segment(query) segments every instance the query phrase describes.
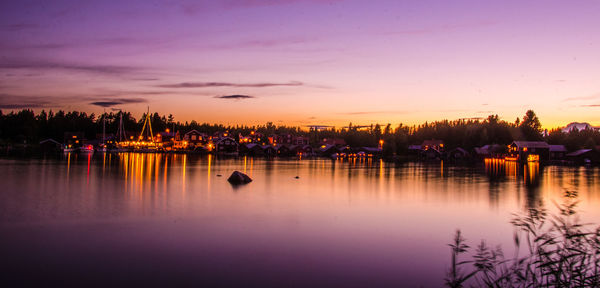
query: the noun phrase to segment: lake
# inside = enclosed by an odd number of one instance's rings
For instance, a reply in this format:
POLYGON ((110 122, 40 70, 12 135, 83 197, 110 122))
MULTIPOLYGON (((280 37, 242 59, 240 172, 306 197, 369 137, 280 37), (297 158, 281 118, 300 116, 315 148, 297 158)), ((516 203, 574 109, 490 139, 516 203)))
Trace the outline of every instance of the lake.
POLYGON ((347 287, 442 287, 450 261, 450 243, 456 230, 460 228, 472 248, 482 239, 493 245, 501 245, 508 255, 513 246, 512 214, 542 205, 554 211, 555 203, 561 203, 565 189, 578 190, 583 222, 599 223, 600 214, 600 168, 527 165, 523 166, 512 162, 486 162, 476 166, 454 166, 443 162, 392 164, 373 159, 338 160, 306 159, 219 158, 212 155, 154 154, 123 153, 86 155, 69 154, 61 158, 27 159, 0 159, 0 171, 3 180, 0 195, 0 284, 16 283, 20 286, 176 286, 347 287), (226 179, 235 169, 248 174, 254 181, 244 186, 232 186, 226 179))

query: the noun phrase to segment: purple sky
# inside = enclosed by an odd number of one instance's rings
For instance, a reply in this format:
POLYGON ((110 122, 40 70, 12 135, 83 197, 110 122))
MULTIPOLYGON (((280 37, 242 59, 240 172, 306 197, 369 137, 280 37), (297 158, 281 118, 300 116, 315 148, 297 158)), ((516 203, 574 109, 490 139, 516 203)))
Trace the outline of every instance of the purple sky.
POLYGON ((162 114, 174 114, 176 119, 229 124, 261 124, 268 121, 295 125, 322 124, 419 123, 432 120, 483 117, 493 113, 508 121, 521 117, 527 109, 534 109, 546 127, 555 127, 579 120, 600 126, 600 1, 348 1, 302 0, 146 1, 1 1, 0 6, 0 107, 3 111, 18 108, 83 110, 98 113, 122 108, 139 114, 147 108, 162 114))

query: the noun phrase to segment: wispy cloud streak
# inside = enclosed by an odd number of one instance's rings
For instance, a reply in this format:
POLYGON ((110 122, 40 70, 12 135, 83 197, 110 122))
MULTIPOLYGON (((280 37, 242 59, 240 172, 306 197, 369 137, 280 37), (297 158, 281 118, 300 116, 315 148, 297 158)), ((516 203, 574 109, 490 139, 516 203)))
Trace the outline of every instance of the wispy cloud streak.
POLYGON ((263 88, 267 87, 288 86, 303 86, 304 83, 297 81, 293 81, 286 83, 267 83, 269 82, 261 83, 241 83, 219 82, 187 82, 172 84, 158 85, 155 87, 168 88, 200 88, 223 87, 250 88, 263 88))
POLYGON ((118 75, 123 74, 128 74, 141 71, 139 67, 126 66, 108 65, 82 64, 76 64, 64 62, 41 60, 11 59, 0 59, 0 69, 19 69, 42 70, 65 70, 82 72, 102 74, 118 75))
POLYGON ((256 98, 256 97, 248 95, 241 95, 235 94, 237 95, 228 95, 216 96, 213 98, 223 99, 234 100, 238 100, 247 99, 256 98))
POLYGON ((113 107, 119 105, 127 104, 140 103, 144 103, 149 102, 145 99, 141 98, 122 98, 118 99, 113 99, 100 101, 96 101, 89 103, 89 104, 106 108, 111 107, 113 107))

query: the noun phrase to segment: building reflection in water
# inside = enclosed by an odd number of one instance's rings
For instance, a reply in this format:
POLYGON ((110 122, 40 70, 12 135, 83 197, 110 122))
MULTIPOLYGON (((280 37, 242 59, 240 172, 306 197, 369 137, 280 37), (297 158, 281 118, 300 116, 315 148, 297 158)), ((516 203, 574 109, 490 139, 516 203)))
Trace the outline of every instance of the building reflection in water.
POLYGON ((541 175, 539 162, 531 161, 532 162, 521 163, 514 161, 507 161, 503 159, 498 159, 493 158, 489 159, 485 159, 485 171, 491 186, 495 189, 490 188, 490 198, 496 198, 500 197, 496 194, 501 192, 499 188, 499 183, 507 181, 514 181, 518 188, 523 186, 525 191, 526 201, 525 206, 529 208, 540 206, 540 200, 539 189, 541 175))
POLYGON ((500 159, 486 159, 483 166, 457 166, 444 162, 420 163, 386 163, 378 159, 367 158, 325 159, 263 159, 250 157, 222 158, 210 155, 158 154, 129 153, 85 155, 67 153, 64 158, 61 182, 66 183, 63 191, 78 191, 82 189, 98 190, 97 194, 108 199, 107 193, 117 193, 130 200, 124 203, 137 211, 149 211, 153 208, 168 209, 181 206, 184 201, 191 207, 190 201, 201 201, 200 205, 212 205, 205 200, 217 201, 223 198, 224 192, 234 191, 225 178, 234 170, 243 171, 256 180, 250 185, 238 188, 238 192, 245 191, 280 197, 282 192, 293 191, 303 194, 302 184, 310 182, 306 193, 348 199, 362 199, 370 197, 392 201, 399 199, 406 201, 446 201, 459 200, 463 203, 485 200, 488 207, 498 209, 514 203, 522 208, 538 206, 540 201, 559 194, 563 188, 582 190, 598 186, 598 169, 552 166, 545 168, 536 162, 522 163, 500 159), (80 180, 82 185, 72 185, 80 180))

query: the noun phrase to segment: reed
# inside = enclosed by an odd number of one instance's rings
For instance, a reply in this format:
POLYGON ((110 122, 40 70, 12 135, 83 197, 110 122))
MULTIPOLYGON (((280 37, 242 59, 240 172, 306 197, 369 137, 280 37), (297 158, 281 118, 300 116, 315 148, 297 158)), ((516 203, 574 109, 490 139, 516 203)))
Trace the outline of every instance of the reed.
POLYGON ((577 191, 565 191, 563 203, 557 204, 558 212, 554 215, 549 215, 547 210, 542 206, 538 208, 531 208, 523 213, 514 215, 511 223, 515 228, 514 240, 515 250, 515 255, 506 259, 500 247, 490 248, 483 239, 470 256, 469 247, 458 229, 451 244, 451 266, 447 272, 446 287, 465 287, 465 285, 481 287, 600 287, 600 226, 592 229, 592 224, 584 224, 580 222, 576 208, 577 202, 577 191), (460 257, 468 260, 460 261, 460 257))

